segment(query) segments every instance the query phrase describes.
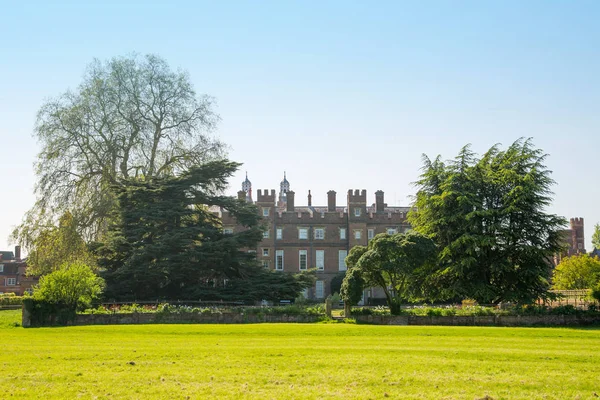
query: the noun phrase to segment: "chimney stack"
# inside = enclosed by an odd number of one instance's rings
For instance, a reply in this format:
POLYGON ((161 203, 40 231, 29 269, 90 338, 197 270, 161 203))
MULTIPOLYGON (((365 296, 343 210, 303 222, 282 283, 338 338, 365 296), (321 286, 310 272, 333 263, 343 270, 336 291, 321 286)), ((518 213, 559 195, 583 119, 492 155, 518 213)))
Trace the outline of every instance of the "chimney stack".
POLYGON ((328 211, 331 212, 335 212, 336 210, 336 192, 332 190, 331 190, 327 192, 328 198, 328 211))
POLYGON ((16 247, 15 245, 15 258, 17 261, 21 261, 21 248, 18 244, 16 247))
POLYGON ((376 200, 376 212, 384 212, 384 206, 385 208, 384 199, 384 192, 380 190, 379 190, 375 192, 376 200))
POLYGON ((295 192, 293 191, 288 191, 286 194, 287 202, 286 207, 286 211, 291 212, 295 211, 294 210, 294 206, 295 192))
POLYGON ((310 189, 308 192, 308 206, 311 207, 312 205, 312 197, 310 189))
POLYGON ((237 194, 238 200, 246 200, 246 195, 247 195, 245 191, 241 190, 242 191, 238 191, 237 194))

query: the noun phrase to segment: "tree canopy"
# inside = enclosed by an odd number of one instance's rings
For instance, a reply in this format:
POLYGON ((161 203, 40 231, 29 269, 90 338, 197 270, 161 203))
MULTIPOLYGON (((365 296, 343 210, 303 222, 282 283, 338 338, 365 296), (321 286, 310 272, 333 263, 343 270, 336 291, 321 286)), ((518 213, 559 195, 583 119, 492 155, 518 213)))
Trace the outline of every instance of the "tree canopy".
POLYGON ((155 55, 135 56, 115 58, 105 62, 95 60, 89 66, 79 87, 46 102, 38 112, 35 133, 41 148, 36 164, 37 183, 35 189, 37 200, 13 235, 23 245, 30 247, 42 230, 54 225, 58 217, 68 211, 72 213, 79 226, 78 230, 86 240, 97 240, 106 229, 108 223, 107 219, 115 205, 115 199, 109 187, 122 179, 136 178, 146 180, 173 175, 196 165, 221 157, 225 146, 209 134, 219 119, 212 110, 213 101, 209 96, 197 96, 186 72, 171 70, 166 61, 155 55))
POLYGON ((34 289, 34 299, 64 305, 68 308, 82 310, 89 306, 91 302, 99 298, 102 292, 104 285, 104 281, 94 273, 92 269, 88 266, 78 262, 66 263, 47 275, 41 277, 39 283, 34 289))
POLYGON ((32 244, 32 250, 29 254, 27 260, 28 267, 27 272, 30 275, 44 275, 56 270, 64 264, 70 264, 78 262, 94 267, 95 265, 95 258, 88 250, 87 245, 77 230, 77 225, 71 213, 67 211, 60 217, 58 225, 45 229, 37 236, 32 244))
POLYGON ((342 289, 346 299, 353 301, 359 286, 373 286, 382 288, 385 294, 388 305, 393 314, 397 314, 401 302, 420 296, 420 283, 419 278, 422 274, 421 270, 435 259, 436 252, 435 245, 432 240, 425 236, 416 232, 398 233, 393 235, 379 234, 369 241, 368 246, 357 246, 352 249, 346 260, 349 267, 342 289), (357 271, 359 276, 354 276, 357 271))
POLYGON ((593 247, 600 250, 600 224, 595 224, 594 228, 594 232, 592 235, 592 243, 593 247))
POLYGON ((600 259, 593 257, 588 254, 579 254, 563 258, 554 271, 552 282, 554 289, 563 290, 588 289, 594 288, 600 281, 600 259))
POLYGON ((157 177, 151 181, 132 178, 121 181, 112 187, 119 205, 106 242, 100 249, 99 265, 107 270, 104 274, 107 283, 106 298, 111 299, 128 300, 185 299, 204 300, 255 300, 281 298, 295 298, 302 289, 311 284, 306 275, 296 276, 269 271, 258 265, 255 255, 245 249, 254 249, 262 238, 263 226, 256 208, 253 204, 220 194, 239 164, 225 160, 209 162, 192 168, 175 177, 157 177), (224 233, 218 213, 224 209, 244 228, 238 232, 224 233))
POLYGON ((417 189, 413 210, 409 214, 409 221, 415 230, 432 238, 439 248, 437 265, 428 277, 429 284, 437 289, 435 293, 438 300, 453 298, 472 298, 481 303, 497 303, 501 301, 530 302, 547 295, 551 273, 550 258, 561 251, 561 231, 566 223, 565 218, 545 212, 552 200, 551 187, 554 183, 545 164, 546 154, 535 148, 530 140, 519 139, 503 151, 498 144, 492 147, 480 158, 466 145, 455 159, 445 162, 438 156, 434 161, 424 156, 423 174, 416 183, 417 189))

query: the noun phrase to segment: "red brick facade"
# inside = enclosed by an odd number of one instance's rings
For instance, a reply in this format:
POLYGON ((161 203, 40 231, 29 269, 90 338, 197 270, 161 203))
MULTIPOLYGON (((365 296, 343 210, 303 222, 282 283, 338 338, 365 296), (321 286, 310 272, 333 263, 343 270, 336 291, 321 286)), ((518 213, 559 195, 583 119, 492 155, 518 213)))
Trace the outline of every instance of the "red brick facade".
POLYGON ((563 243, 566 248, 564 252, 555 256, 553 264, 558 265, 563 258, 571 255, 586 253, 585 245, 584 226, 584 218, 570 218, 570 229, 563 230, 563 243))
MULTIPOLYGON (((264 237, 256 250, 257 259, 267 268, 284 272, 294 273, 313 268, 317 270, 317 282, 313 288, 307 291, 306 296, 313 299, 323 298, 331 294, 330 283, 333 278, 345 269, 344 258, 352 247, 358 245, 367 245, 369 239, 377 234, 387 232, 406 232, 410 227, 406 219, 409 207, 388 207, 384 202, 384 193, 380 191, 376 192, 376 202, 367 206, 367 190, 348 190, 346 206, 337 206, 336 201, 336 192, 328 191, 328 204, 324 206, 312 206, 309 192, 307 206, 295 206, 295 195, 294 191, 288 191, 278 199, 274 190, 257 190, 255 203, 264 219, 267 227, 264 237)), ((226 211, 222 211, 221 216, 224 229, 239 230, 234 220, 226 211)), ((237 194, 240 199, 250 199, 248 191, 241 191, 237 194)), ((370 289, 365 293, 366 297, 380 297, 370 289)))
POLYGON ((26 276, 27 263, 21 259, 19 246, 15 246, 15 253, 8 251, 0 251, 0 294, 13 293, 17 295, 22 295, 26 292, 31 292, 33 285, 38 284, 38 278, 26 276))

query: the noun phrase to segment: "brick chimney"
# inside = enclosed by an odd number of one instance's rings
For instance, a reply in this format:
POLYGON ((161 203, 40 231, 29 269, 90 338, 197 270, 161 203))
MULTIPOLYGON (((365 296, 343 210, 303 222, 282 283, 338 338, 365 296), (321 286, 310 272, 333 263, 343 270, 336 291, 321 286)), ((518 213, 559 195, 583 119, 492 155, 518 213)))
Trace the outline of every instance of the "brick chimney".
POLYGON ((379 190, 375 192, 376 202, 376 212, 384 212, 384 206, 385 208, 384 199, 384 192, 380 190, 379 190))
POLYGON ((17 261, 21 261, 21 248, 18 244, 16 247, 15 245, 15 258, 17 261))
POLYGON ((332 190, 331 190, 327 192, 328 198, 328 211, 331 212, 335 212, 336 210, 336 192, 332 190))
POLYGON ((312 205, 312 197, 310 189, 308 192, 308 206, 311 207, 312 205))
POLYGON ((286 211, 291 212, 295 211, 294 210, 295 191, 288 191, 286 194, 287 199, 286 210, 286 211))

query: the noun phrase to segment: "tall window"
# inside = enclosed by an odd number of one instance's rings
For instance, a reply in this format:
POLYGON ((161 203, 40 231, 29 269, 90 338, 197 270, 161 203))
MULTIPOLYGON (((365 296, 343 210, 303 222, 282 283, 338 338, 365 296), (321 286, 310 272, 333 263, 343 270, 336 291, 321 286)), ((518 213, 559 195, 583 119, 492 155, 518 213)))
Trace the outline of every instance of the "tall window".
POLYGON ((325 298, 324 297, 324 281, 316 281, 315 293, 315 297, 319 299, 325 298))
POLYGON ((278 270, 282 271, 284 268, 284 251, 282 250, 276 250, 276 270, 278 270))
POLYGON ((0 272, 4 272, 4 264, 0 264, 0 272))
POLYGON ((368 229, 368 239, 372 239, 374 236, 374 229, 368 229))
POLYGON ((263 231, 263 238, 266 239, 270 237, 269 232, 269 230, 265 230, 267 231, 263 231))
POLYGON ((307 268, 307 250, 299 250, 299 270, 306 270, 307 268))
POLYGON ((316 253, 316 266, 317 270, 323 271, 324 269, 324 250, 317 250, 316 253))
POLYGON ((263 216, 267 217, 268 215, 269 217, 269 208, 262 208, 263 216))
POLYGON ((355 208, 354 211, 354 215, 357 217, 361 216, 361 209, 359 208, 355 208))
POLYGON ((347 256, 347 250, 339 250, 339 261, 338 263, 339 271, 345 271, 347 270, 347 266, 345 260, 345 259, 347 256))
POLYGON ((263 253, 263 256, 268 257, 269 255, 269 250, 268 248, 264 248, 262 249, 263 253))
POLYGON ((308 229, 306 228, 300 228, 299 231, 299 239, 308 239, 308 229))
POLYGON ((314 231, 314 238, 317 239, 324 239, 324 229, 322 228, 316 228, 314 231))
POLYGON ((276 231, 276 239, 282 239, 282 228, 277 228, 276 231))
POLYGON ((340 228, 340 239, 346 239, 346 228, 340 228))
POLYGON ((267 268, 268 270, 269 266, 269 261, 267 260, 263 260, 262 264, 264 268, 267 268))
POLYGON ((360 240, 362 235, 360 234, 362 234, 361 230, 355 230, 354 232, 354 236, 356 240, 360 240))

